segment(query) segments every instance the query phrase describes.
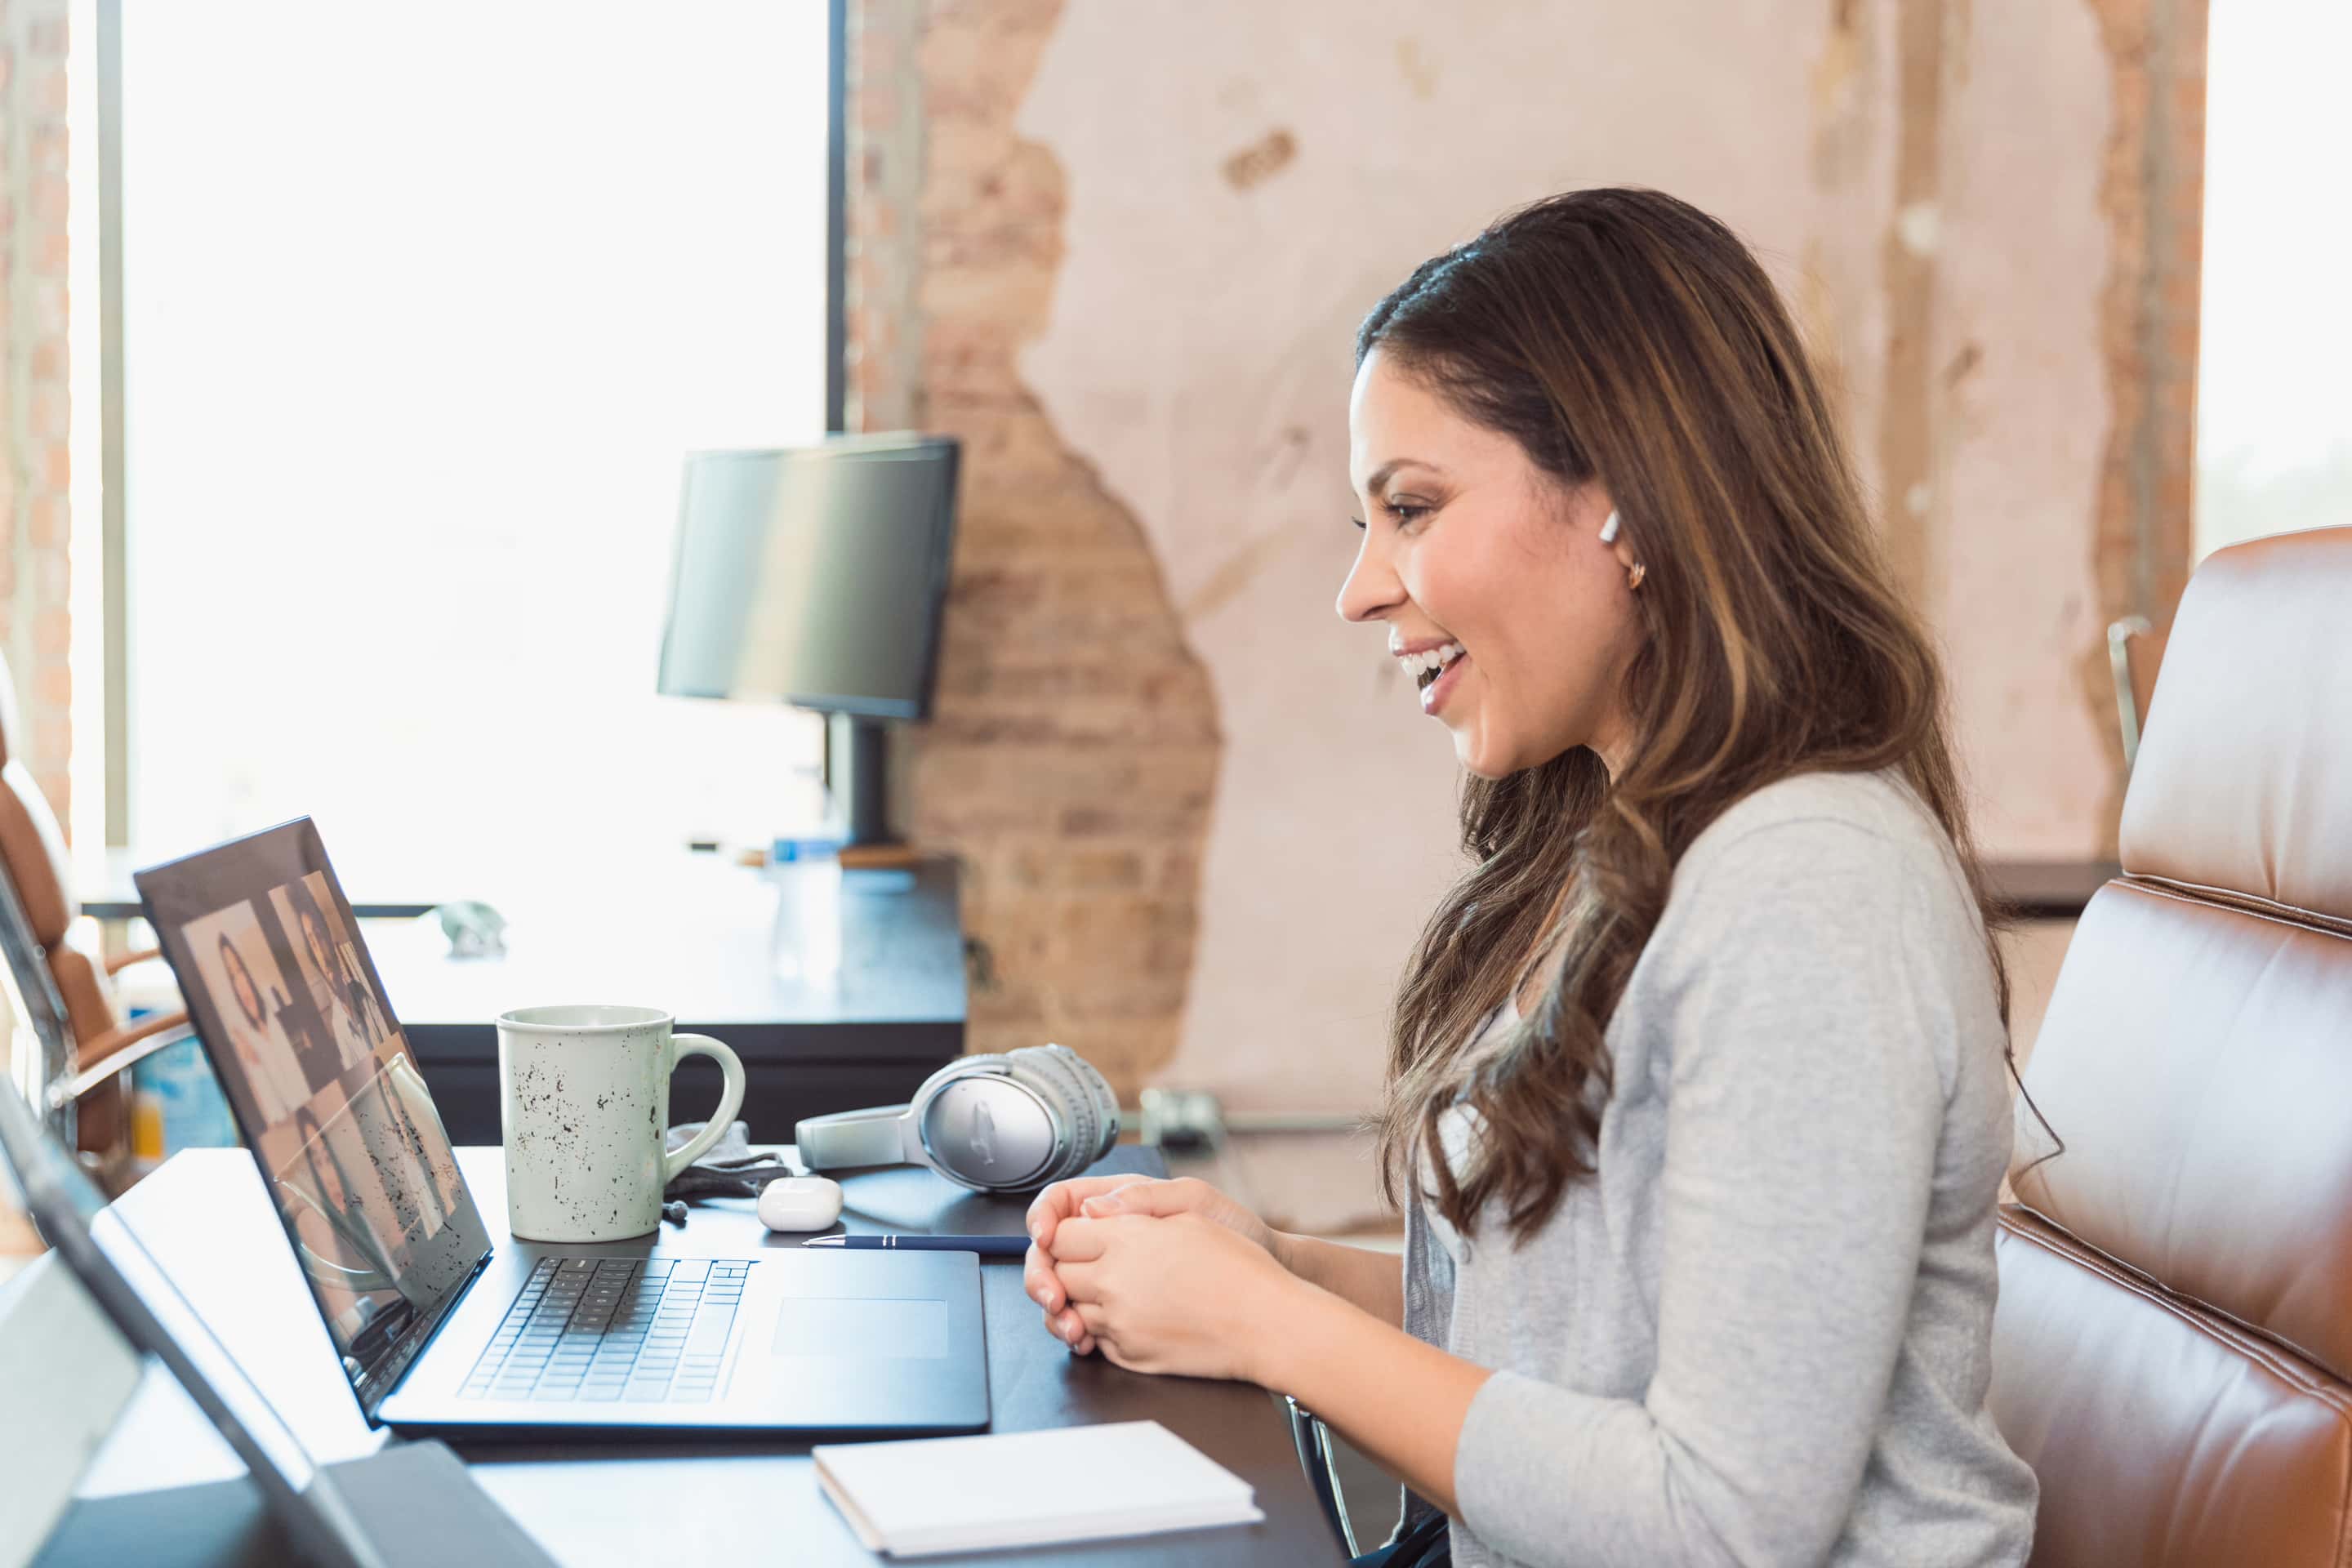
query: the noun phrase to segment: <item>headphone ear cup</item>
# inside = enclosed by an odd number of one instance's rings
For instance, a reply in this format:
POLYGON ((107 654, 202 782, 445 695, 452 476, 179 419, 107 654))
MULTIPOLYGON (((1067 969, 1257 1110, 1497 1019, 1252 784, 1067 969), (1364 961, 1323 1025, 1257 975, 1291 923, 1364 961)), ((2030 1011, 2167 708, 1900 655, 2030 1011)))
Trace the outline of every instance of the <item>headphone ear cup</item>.
POLYGON ((1103 1074, 1090 1063, 1073 1052, 1070 1059, 1084 1079, 1092 1097, 1097 1114, 1097 1133, 1095 1147, 1084 1163, 1088 1165, 1106 1156, 1116 1144, 1121 1126, 1119 1108, 1116 1093, 1103 1074))
POLYGON ((1017 1070, 1025 1069, 1041 1081, 1070 1131, 1061 1154, 1043 1178, 1042 1185, 1079 1173, 1103 1156, 1115 1142, 1119 1126, 1116 1097, 1098 1069, 1065 1046, 1052 1044, 1021 1048, 1008 1054, 1017 1070))
POLYGON ((934 1100, 951 1084, 967 1077, 987 1074, 1008 1076, 1018 1070, 1006 1055, 1001 1053, 982 1053, 957 1058, 927 1077, 908 1107, 920 1135, 927 1163, 957 1182, 969 1184, 971 1179, 952 1171, 940 1151, 931 1146, 928 1113, 934 1100))

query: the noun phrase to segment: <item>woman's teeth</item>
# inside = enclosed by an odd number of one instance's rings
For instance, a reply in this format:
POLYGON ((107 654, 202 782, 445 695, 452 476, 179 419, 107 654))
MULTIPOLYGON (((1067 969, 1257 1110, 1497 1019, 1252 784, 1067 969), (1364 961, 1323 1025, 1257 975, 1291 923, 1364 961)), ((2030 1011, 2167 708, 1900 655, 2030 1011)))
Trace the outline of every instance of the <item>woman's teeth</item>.
POLYGON ((1465 651, 1459 642, 1450 642, 1443 646, 1414 654, 1397 656, 1399 663, 1408 675, 1415 679, 1418 686, 1424 688, 1436 679, 1445 667, 1463 655, 1465 651))

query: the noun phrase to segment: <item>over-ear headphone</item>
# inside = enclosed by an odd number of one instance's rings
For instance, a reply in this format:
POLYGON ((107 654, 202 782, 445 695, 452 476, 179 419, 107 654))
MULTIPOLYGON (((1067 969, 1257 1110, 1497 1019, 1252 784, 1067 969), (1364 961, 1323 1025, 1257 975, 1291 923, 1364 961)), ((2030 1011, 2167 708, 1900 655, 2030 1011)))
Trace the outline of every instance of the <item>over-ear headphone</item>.
POLYGON ((1099 1071, 1066 1047, 1050 1044, 961 1058, 929 1076, 910 1104, 836 1113, 800 1121, 795 1134, 799 1160, 808 1170, 906 1163, 927 1164, 952 1182, 982 1192, 1026 1192, 1080 1173, 1111 1150, 1120 1127, 1117 1098, 1099 1071))

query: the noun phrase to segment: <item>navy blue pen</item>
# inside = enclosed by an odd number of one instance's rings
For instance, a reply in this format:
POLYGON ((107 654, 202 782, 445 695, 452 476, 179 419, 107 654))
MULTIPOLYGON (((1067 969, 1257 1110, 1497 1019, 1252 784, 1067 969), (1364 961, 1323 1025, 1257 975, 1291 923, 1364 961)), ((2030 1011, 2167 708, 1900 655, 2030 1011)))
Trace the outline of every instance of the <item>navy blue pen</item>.
POLYGON ((801 1246, 856 1249, 951 1250, 997 1256, 1024 1256, 1031 1240, 1024 1235, 880 1235, 825 1236, 804 1240, 801 1246))

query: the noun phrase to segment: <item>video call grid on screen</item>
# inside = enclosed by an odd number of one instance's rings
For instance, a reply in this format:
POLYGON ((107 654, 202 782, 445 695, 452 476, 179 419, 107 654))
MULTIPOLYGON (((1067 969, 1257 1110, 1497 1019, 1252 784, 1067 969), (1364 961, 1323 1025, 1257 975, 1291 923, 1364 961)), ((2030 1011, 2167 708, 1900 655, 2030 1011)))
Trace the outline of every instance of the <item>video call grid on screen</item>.
POLYGON ((205 1047, 278 1209, 322 1316, 355 1384, 467 1277, 488 1248, 487 1232, 464 1186, 450 1147, 316 830, 306 819, 138 875, 139 888, 205 1047))

